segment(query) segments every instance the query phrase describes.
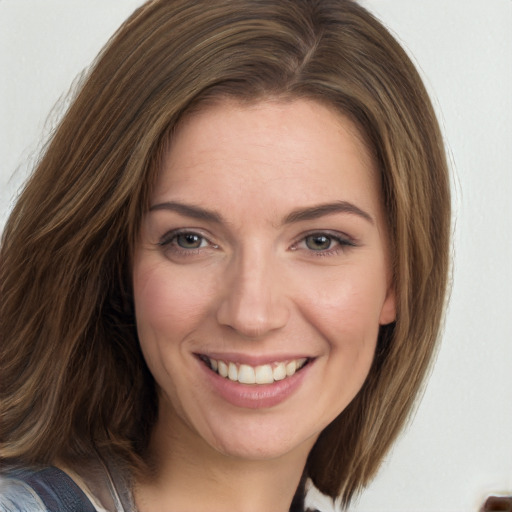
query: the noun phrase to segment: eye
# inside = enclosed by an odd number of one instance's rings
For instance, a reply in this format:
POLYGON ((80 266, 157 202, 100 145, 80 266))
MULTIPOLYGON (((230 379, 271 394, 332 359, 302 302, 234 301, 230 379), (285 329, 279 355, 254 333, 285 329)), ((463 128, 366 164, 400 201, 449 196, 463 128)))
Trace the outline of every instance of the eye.
POLYGON ((201 236, 195 233, 180 233, 176 235, 175 234, 174 239, 175 243, 181 248, 186 249, 198 249, 207 245, 207 241, 201 236))
POLYGON ((336 232, 314 232, 305 235, 294 244, 291 249, 294 250, 300 250, 321 256, 328 255, 335 255, 351 247, 355 247, 356 243, 348 236, 344 234, 336 232))
POLYGON ((308 249, 315 251, 324 251, 330 249, 334 242, 333 238, 324 234, 315 234, 307 236, 304 240, 305 244, 308 249))
POLYGON ((183 230, 174 230, 164 235, 158 243, 158 245, 173 253, 186 256, 187 255, 195 254, 200 251, 210 248, 216 249, 218 246, 214 244, 207 238, 198 232, 183 230))

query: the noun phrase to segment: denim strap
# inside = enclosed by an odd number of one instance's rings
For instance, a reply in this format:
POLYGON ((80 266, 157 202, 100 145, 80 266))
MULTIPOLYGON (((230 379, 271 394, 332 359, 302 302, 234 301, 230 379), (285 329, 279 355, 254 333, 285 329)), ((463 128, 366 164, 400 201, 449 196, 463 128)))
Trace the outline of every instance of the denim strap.
POLYGON ((39 496, 45 505, 49 512, 97 512, 92 504, 84 493, 72 479, 66 473, 55 467, 51 466, 41 469, 24 469, 13 472, 13 477, 24 482, 31 487, 39 496))

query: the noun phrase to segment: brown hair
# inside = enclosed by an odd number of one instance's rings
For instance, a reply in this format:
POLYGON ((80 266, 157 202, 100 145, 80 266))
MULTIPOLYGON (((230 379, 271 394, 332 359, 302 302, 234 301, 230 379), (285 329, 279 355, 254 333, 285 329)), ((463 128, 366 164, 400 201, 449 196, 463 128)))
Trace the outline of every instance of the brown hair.
POLYGON ((434 355, 443 313, 449 266, 450 200, 447 168, 440 130, 423 84, 409 58, 385 28, 357 3, 347 0, 154 0, 141 7, 128 19, 103 50, 20 197, 4 230, 0 259, 0 402, 0 460, 47 463, 58 458, 69 460, 92 449, 112 449, 135 467, 140 461, 157 413, 154 384, 138 347, 131 300, 130 257, 162 150, 182 116, 208 98, 228 96, 242 100, 311 98, 328 105, 354 120, 367 140, 381 172, 383 195, 391 238, 393 269, 398 305, 397 322, 381 329, 373 365, 363 388, 349 406, 324 430, 309 456, 305 471, 321 491, 333 497, 341 495, 344 504, 370 480, 409 416, 434 355))

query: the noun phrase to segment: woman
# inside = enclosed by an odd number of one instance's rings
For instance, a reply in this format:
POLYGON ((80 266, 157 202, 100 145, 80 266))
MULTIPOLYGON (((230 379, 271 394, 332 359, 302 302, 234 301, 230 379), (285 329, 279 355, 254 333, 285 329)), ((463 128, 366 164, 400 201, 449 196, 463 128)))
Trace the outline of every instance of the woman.
POLYGON ((447 281, 450 207, 447 169, 438 126, 424 87, 408 57, 380 23, 351 0, 274 0, 166 1, 149 1, 129 18, 100 55, 13 210, 4 233, 1 256, 1 396, 0 447, 3 508, 50 510, 73 502, 81 510, 303 510, 306 480, 345 505, 370 480, 411 411, 433 356, 441 322, 447 281))

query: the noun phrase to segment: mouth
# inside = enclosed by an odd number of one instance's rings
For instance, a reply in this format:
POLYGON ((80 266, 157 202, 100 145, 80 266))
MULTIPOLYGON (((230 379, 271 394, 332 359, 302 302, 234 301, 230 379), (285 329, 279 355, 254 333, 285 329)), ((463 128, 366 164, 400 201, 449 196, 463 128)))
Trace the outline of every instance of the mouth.
POLYGON ((230 361, 212 358, 202 354, 196 356, 213 372, 222 377, 231 381, 249 385, 259 385, 272 384, 275 382, 284 380, 294 375, 305 367, 311 360, 310 358, 304 358, 292 359, 284 361, 277 361, 270 364, 266 364, 254 366, 230 361))

